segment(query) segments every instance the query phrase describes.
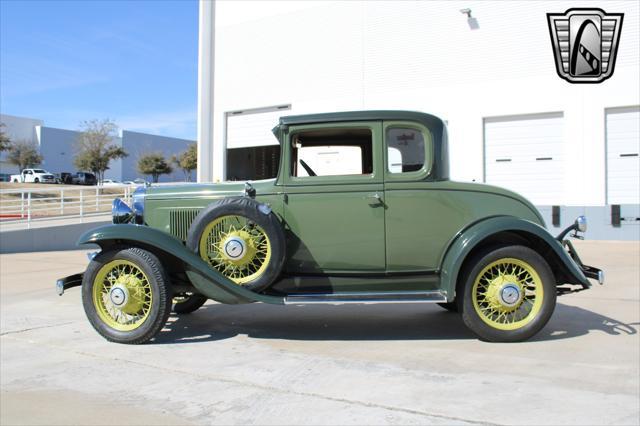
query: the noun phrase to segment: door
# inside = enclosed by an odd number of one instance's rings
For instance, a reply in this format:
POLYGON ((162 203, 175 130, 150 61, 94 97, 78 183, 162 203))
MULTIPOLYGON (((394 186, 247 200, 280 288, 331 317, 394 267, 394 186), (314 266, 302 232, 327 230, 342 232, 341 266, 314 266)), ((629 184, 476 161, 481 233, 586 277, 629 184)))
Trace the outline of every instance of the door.
POLYGON ((381 141, 381 122, 358 122, 315 125, 291 126, 285 139, 287 144, 282 171, 286 190, 284 213, 290 237, 287 246, 288 255, 285 270, 290 273, 348 273, 381 272, 385 270, 385 249, 381 141))
POLYGON ((607 204, 640 204, 640 108, 636 107, 611 109, 606 112, 607 173, 607 204))
POLYGON ((552 205, 562 203, 564 192, 563 167, 563 117, 561 113, 488 118, 484 122, 485 156, 485 182, 512 190, 526 197, 536 205, 552 205))
POLYGON ((454 222, 451 211, 438 195, 438 191, 427 191, 429 183, 424 182, 430 172, 433 158, 433 138, 429 129, 415 122, 386 121, 383 123, 385 154, 385 194, 386 256, 387 272, 396 274, 400 273, 423 274, 433 272, 436 268, 443 247, 456 231, 449 228, 454 222))

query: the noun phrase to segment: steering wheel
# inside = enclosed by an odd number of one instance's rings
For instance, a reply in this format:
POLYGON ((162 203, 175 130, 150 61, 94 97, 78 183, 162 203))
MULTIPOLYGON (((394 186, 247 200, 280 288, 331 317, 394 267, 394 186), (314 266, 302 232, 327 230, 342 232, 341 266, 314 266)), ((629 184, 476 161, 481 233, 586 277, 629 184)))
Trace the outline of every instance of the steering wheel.
POLYGON ((302 166, 308 174, 310 176, 317 176, 317 174, 311 168, 304 160, 300 159, 299 161, 302 166))

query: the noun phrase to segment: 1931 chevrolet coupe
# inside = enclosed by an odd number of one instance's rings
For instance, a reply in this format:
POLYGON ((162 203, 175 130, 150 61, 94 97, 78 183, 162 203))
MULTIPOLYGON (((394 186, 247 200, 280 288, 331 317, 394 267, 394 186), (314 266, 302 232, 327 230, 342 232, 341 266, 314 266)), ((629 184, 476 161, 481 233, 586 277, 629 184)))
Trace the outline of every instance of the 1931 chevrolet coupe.
POLYGON ((280 144, 279 175, 274 179, 251 182, 147 187, 134 192, 131 208, 119 198, 113 202, 113 224, 84 233, 78 244, 98 244, 102 250, 91 259, 86 271, 57 281, 58 294, 81 284, 83 305, 89 321, 100 334, 110 341, 135 344, 150 341, 164 326, 172 308, 178 315, 195 311, 209 299, 228 304, 258 302, 275 304, 414 303, 432 302, 461 314, 465 324, 481 339, 501 342, 522 341, 540 331, 553 313, 557 295, 590 288, 589 278, 603 282, 603 271, 583 264, 566 236, 587 230, 584 216, 554 238, 545 228, 542 216, 528 200, 510 191, 482 184, 449 181, 447 128, 441 119, 424 113, 399 111, 366 111, 283 117, 273 131, 280 144))

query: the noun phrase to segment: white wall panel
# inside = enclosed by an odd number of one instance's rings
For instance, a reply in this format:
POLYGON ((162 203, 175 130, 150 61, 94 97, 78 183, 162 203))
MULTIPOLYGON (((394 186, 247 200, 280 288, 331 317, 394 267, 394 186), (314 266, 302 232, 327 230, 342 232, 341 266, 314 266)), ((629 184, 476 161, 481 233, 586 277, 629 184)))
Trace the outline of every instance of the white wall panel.
POLYGON ((640 204, 640 107, 609 110, 606 115, 607 161, 607 203, 612 204, 640 204))
POLYGON ((493 118, 485 119, 485 179, 487 183, 507 188, 523 195, 535 204, 540 205, 562 204, 564 193, 563 166, 564 148, 563 139, 563 118, 561 113, 529 116, 493 118))
POLYGON ((451 172, 453 179, 482 181, 484 176, 483 148, 484 144, 483 117, 523 115, 562 110, 564 118, 561 144, 564 154, 564 175, 557 202, 563 205, 603 205, 606 200, 605 122, 603 115, 605 108, 640 104, 640 2, 610 1, 598 6, 609 12, 623 12, 625 16, 614 76, 600 85, 574 85, 560 79, 556 74, 545 13, 562 12, 572 7, 585 7, 584 3, 569 1, 501 1, 465 2, 461 1, 289 2, 238 2, 218 2, 216 49, 215 151, 213 157, 217 178, 224 176, 224 112, 262 105, 294 104, 295 114, 365 109, 408 109, 429 112, 448 120, 450 133, 451 172), (459 9, 470 7, 480 26, 478 30, 471 31, 459 9))

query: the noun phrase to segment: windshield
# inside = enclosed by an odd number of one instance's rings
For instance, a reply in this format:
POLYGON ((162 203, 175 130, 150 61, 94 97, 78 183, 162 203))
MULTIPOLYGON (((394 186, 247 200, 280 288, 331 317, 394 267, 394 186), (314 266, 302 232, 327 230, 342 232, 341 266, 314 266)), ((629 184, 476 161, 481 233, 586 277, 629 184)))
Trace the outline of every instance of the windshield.
POLYGON ((34 169, 33 171, 36 173, 48 173, 45 170, 41 169, 34 169))

